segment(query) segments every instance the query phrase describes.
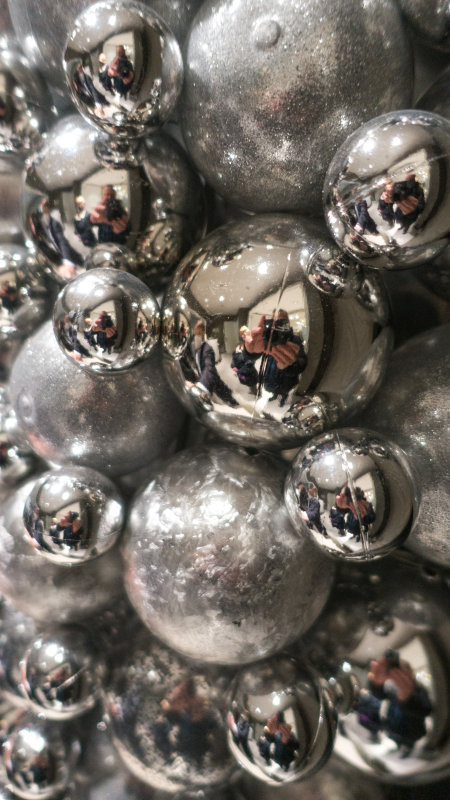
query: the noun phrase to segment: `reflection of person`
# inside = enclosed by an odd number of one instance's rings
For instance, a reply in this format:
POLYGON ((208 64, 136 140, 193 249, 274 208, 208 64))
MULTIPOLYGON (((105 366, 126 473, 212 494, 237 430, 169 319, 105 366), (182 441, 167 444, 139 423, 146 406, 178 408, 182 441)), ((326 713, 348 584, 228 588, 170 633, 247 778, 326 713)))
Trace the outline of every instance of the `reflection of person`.
POLYGON ((238 404, 229 388, 220 377, 215 366, 215 358, 214 351, 210 344, 205 341, 205 325, 202 321, 198 321, 194 328, 194 338, 193 345, 195 361, 198 373, 198 377, 194 382, 186 380, 187 387, 197 385, 200 389, 209 394, 215 393, 221 399, 232 407, 238 406, 238 404))
POLYGON ((367 230, 370 233, 377 233, 378 231, 375 221, 371 217, 368 210, 367 201, 360 197, 355 204, 356 223, 353 228, 360 234, 364 234, 367 230))
POLYGON ((103 352, 107 352, 110 354, 114 343, 117 338, 117 329, 111 317, 106 310, 103 310, 91 327, 91 332, 96 335, 97 344, 103 352))
POLYGON ((79 63, 74 74, 72 83, 75 92, 83 103, 90 108, 93 108, 98 116, 103 117, 104 115, 103 105, 110 105, 105 96, 95 88, 92 78, 83 68, 82 64, 79 63))
POLYGON ((424 209, 425 205, 424 191, 416 179, 414 172, 409 172, 407 178, 408 180, 395 183, 392 192, 392 197, 397 206, 395 213, 395 220, 400 226, 400 230, 406 233, 413 222, 415 222, 424 209))
POLYGON ((64 264, 71 266, 77 265, 81 266, 83 262, 81 255, 71 246, 64 234, 62 224, 51 215, 51 207, 49 199, 43 198, 41 205, 40 225, 45 236, 51 243, 58 252, 62 259, 64 264))
POLYGON ((321 512, 320 501, 318 497, 318 493, 317 488, 314 486, 309 489, 308 496, 308 502, 305 513, 307 520, 307 524, 309 528, 315 527, 320 534, 321 532, 324 536, 328 536, 326 529, 321 520, 321 512))
POLYGON ((283 309, 279 309, 276 316, 274 311, 272 318, 261 317, 258 325, 245 336, 245 346, 248 352, 265 356, 263 369, 264 379, 264 388, 273 394, 270 400, 275 400, 280 395, 280 406, 284 405, 290 392, 297 384, 299 374, 305 370, 307 363, 307 358, 301 337, 293 332, 287 312, 283 309))
POLYGON ((125 209, 122 203, 116 196, 116 192, 112 185, 106 185, 103 187, 102 198, 90 215, 90 220, 92 224, 98 226, 98 243, 110 243, 125 244, 129 230, 129 219, 125 209))
POLYGON ((107 70, 108 77, 112 79, 112 83, 115 91, 125 100, 131 87, 134 77, 133 65, 127 56, 123 45, 116 46, 116 55, 107 70))
POLYGON ((268 719, 264 733, 266 737, 274 742, 274 749, 273 758, 283 770, 288 771, 291 763, 295 757, 295 753, 299 747, 299 743, 292 730, 292 726, 285 722, 284 711, 279 711, 268 719))
POLYGON ((354 494, 355 492, 356 508, 352 496, 349 486, 345 486, 339 495, 336 496, 336 507, 347 514, 346 527, 351 534, 356 537, 356 541, 360 541, 361 526, 361 522, 365 531, 367 531, 369 527, 375 520, 376 516, 372 505, 366 498, 363 490, 359 487, 355 487, 354 494))
POLYGON ((70 511, 60 519, 58 523, 58 528, 62 533, 62 544, 66 545, 71 549, 78 550, 82 532, 82 527, 78 512, 70 511))
POLYGON ((395 741, 402 750, 403 757, 407 756, 416 742, 426 734, 425 718, 431 713, 432 707, 426 690, 416 680, 413 672, 408 662, 401 660, 397 651, 387 650, 384 656, 370 663, 370 670, 368 675, 369 689, 372 695, 380 700, 388 700, 388 706, 384 716, 380 710, 380 715, 383 727, 389 737, 395 741))
POLYGON ((378 205, 378 209, 382 219, 388 223, 392 227, 395 223, 394 205, 392 197, 392 193, 394 186, 393 181, 386 183, 385 188, 380 197, 378 205))
POLYGON ((251 393, 256 393, 256 387, 258 380, 258 374, 255 365, 255 361, 258 356, 248 353, 245 346, 245 337, 250 332, 247 326, 240 327, 240 342, 232 354, 231 366, 238 378, 240 383, 249 387, 251 393))
POLYGON ((74 226, 75 232, 80 239, 84 246, 91 248, 97 244, 97 240, 93 231, 89 213, 86 211, 85 202, 84 196, 80 195, 75 199, 76 211, 74 218, 74 226))
POLYGON ((16 309, 19 304, 19 300, 17 290, 15 286, 11 284, 7 279, 1 284, 0 291, 0 295, 2 307, 9 313, 13 313, 16 309))

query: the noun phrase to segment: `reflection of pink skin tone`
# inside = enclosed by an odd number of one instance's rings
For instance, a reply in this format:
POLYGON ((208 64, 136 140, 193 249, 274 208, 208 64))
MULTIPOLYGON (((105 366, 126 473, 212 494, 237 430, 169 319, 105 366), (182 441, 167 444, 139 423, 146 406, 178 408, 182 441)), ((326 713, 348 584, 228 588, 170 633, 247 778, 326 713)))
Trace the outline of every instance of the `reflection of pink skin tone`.
POLYGON ((76 270, 74 265, 62 264, 56 268, 57 274, 62 278, 66 280, 71 280, 76 277, 76 270))
POLYGON ((382 686, 388 678, 394 682, 397 688, 397 697, 400 702, 406 702, 410 697, 414 691, 415 679, 410 665, 406 661, 401 661, 399 667, 393 667, 389 669, 387 667, 386 658, 382 657, 377 660, 371 661, 368 677, 371 682, 377 686, 382 686))
POLYGON ((258 326, 252 329, 250 333, 245 336, 245 344, 246 350, 250 353, 260 353, 264 352, 269 355, 272 355, 275 360, 278 369, 283 369, 293 364, 300 349, 299 345, 294 342, 288 342, 284 344, 274 345, 271 350, 266 348, 263 335, 265 319, 265 315, 262 315, 259 321, 258 326))

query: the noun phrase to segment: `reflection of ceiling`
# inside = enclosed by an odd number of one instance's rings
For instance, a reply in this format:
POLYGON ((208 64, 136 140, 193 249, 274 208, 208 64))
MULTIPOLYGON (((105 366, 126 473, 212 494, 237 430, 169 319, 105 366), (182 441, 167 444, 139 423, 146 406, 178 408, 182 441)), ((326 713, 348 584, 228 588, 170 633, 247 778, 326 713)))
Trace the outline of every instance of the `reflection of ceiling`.
POLYGON ((348 456, 347 462, 349 469, 348 473, 344 467, 342 456, 338 453, 331 453, 324 456, 313 464, 310 470, 310 478, 315 482, 318 487, 326 489, 340 489, 347 483, 350 477, 355 482, 362 476, 364 476, 372 471, 374 466, 371 458, 367 456, 358 456, 354 455, 348 456))
MULTIPOLYGON (((247 248, 233 258, 218 267, 213 266, 208 259, 200 269, 189 288, 197 304, 205 310, 205 314, 215 315, 217 314, 235 316, 240 308, 252 308, 264 298, 278 291, 287 275, 287 282, 292 284, 294 273, 297 280, 299 272, 297 251, 286 249, 275 249, 270 245, 254 245, 251 250, 247 248), (289 280, 289 271, 292 276, 289 280)), ((296 308, 304 304, 301 300, 296 303, 296 308)))

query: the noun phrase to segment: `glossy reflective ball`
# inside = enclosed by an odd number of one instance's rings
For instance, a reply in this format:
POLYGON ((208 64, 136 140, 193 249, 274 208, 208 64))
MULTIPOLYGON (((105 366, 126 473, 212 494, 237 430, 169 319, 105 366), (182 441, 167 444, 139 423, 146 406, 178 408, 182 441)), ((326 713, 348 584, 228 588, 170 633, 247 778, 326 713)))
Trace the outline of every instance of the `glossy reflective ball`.
POLYGON ((448 352, 449 325, 443 325, 412 338, 394 352, 382 387, 374 400, 356 421, 358 425, 370 427, 397 444, 405 453, 412 471, 415 484, 419 489, 419 505, 415 524, 405 544, 407 548, 423 559, 450 566, 450 550, 446 526, 450 508, 448 490, 449 444, 448 408, 445 398, 449 392, 450 374, 448 352))
POLYGON ((0 337, 16 336, 25 337, 41 324, 49 310, 51 294, 43 273, 36 260, 27 249, 19 245, 6 244, 0 245, 0 337))
POLYGON ((68 564, 53 563, 46 559, 32 546, 28 533, 24 530, 23 515, 24 504, 35 485, 34 479, 21 486, 2 503, 2 524, 0 528, 0 591, 18 610, 47 625, 54 622, 63 624, 77 622, 86 618, 90 619, 97 613, 117 602, 122 593, 122 563, 117 549, 113 549, 96 559, 92 559, 75 570, 68 564))
MULTIPOLYGON (((71 30, 78 15, 92 5, 91 0, 62 0, 57 4, 47 0, 41 0, 38 7, 33 0, 11 0, 10 12, 16 34, 30 60, 54 87, 66 90, 65 77, 61 64, 61 60, 68 34, 71 30)), ((189 25, 200 4, 200 0, 143 0, 142 4, 152 13, 160 15, 176 37, 178 42, 182 43, 189 25)))
POLYGON ((123 502, 113 483, 99 473, 86 467, 67 466, 44 474, 36 483, 25 503, 23 515, 25 527, 30 537, 32 545, 46 558, 58 564, 81 564, 104 553, 114 545, 120 535, 124 520, 123 502))
POLYGON ((0 488, 7 493, 37 468, 38 461, 17 423, 17 418, 11 405, 7 384, 0 383, 0 488))
POLYGON ((123 246, 112 243, 96 244, 84 260, 84 266, 85 270, 109 267, 126 271, 133 273, 136 269, 136 258, 133 253, 123 246))
POLYGON ((77 108, 94 126, 115 137, 130 138, 143 135, 154 130, 167 120, 173 111, 181 90, 183 79, 183 64, 180 48, 174 35, 161 17, 149 8, 127 0, 118 7, 116 3, 104 0, 87 7, 77 18, 67 40, 63 58, 68 87, 77 108))
POLYGON ((31 717, 23 719, 23 714, 19 712, 8 728, 3 748, 3 760, 7 778, 6 788, 22 800, 52 800, 63 792, 70 779, 69 753, 68 747, 63 741, 57 727, 37 721, 31 717))
POLYGON ((136 638, 125 660, 114 671, 106 693, 105 704, 110 719, 113 742, 124 764, 139 780, 152 787, 172 793, 190 789, 199 791, 225 782, 232 770, 232 762, 227 751, 225 719, 226 707, 226 693, 231 685, 229 676, 196 664, 186 663, 171 651, 156 643, 145 629, 136 638))
POLYGON ((119 475, 137 470, 167 452, 178 433, 183 422, 183 413, 164 376, 158 351, 129 370, 110 375, 98 375, 89 370, 84 370, 63 354, 54 337, 51 323, 46 323, 35 335, 26 341, 15 363, 10 382, 11 399, 21 426, 33 450, 45 459, 58 464, 70 463, 87 466, 106 475, 119 475))
POLYGON ((88 643, 87 635, 81 628, 67 627, 35 637, 23 655, 21 665, 22 678, 20 690, 32 710, 41 718, 59 721, 69 720, 84 714, 95 705, 99 697, 104 668, 98 655, 88 643))
POLYGON ((78 115, 65 117, 50 130, 44 146, 34 157, 29 159, 22 201, 23 224, 27 234, 34 242, 41 262, 62 283, 85 271, 84 258, 90 258, 98 245, 120 245, 132 250, 138 262, 138 275, 144 282, 167 274, 203 232, 205 217, 203 191, 199 178, 190 165, 182 148, 166 134, 158 133, 139 143, 131 161, 114 170, 104 168, 97 152, 97 145, 103 137, 78 115))
POLYGON ((409 105, 412 74, 409 46, 395 2, 383 0, 355 4, 352 0, 339 0, 330 6, 328 0, 289 2, 282 0, 259 0, 250 5, 244 0, 207 0, 202 6, 191 28, 185 49, 185 80, 181 105, 181 120, 186 145, 196 165, 211 186, 224 198, 234 204, 255 211, 288 210, 321 215, 321 188, 327 165, 339 145, 368 118, 409 105), (358 80, 348 81, 348 75, 356 73, 358 80), (364 51, 364 70, 359 61, 364 51))
POLYGON ((217 229, 192 249, 179 265, 167 293, 162 314, 162 330, 166 371, 171 384, 190 412, 215 432, 233 442, 272 448, 293 447, 312 435, 330 427, 369 399, 381 378, 392 343, 385 295, 376 278, 367 276, 331 243, 322 224, 290 215, 261 215, 217 229))
POLYGON ((250 456, 242 451, 223 446, 185 450, 170 459, 154 479, 136 498, 131 509, 127 537, 123 547, 126 564, 126 586, 131 602, 148 628, 169 646, 182 654, 208 662, 231 664, 246 663, 273 653, 310 627, 325 603, 333 579, 333 566, 306 539, 300 540, 292 529, 282 500, 283 464, 261 455, 250 456))
POLYGON ((41 145, 43 134, 49 126, 51 119, 51 101, 49 93, 43 80, 23 54, 18 49, 11 40, 6 40, 0 49, 0 76, 2 88, 0 99, 0 152, 5 154, 14 153, 25 156, 41 145))
POLYGON ((344 428, 313 439, 300 450, 293 462, 285 484, 285 498, 291 521, 300 535, 310 536, 318 546, 331 555, 349 559, 367 559, 381 557, 404 542, 413 525, 418 503, 418 494, 406 456, 398 447, 379 436, 363 430, 344 428))
POLYGON ((142 281, 127 272, 111 268, 99 268, 78 276, 63 289, 57 299, 53 314, 54 333, 63 352, 81 367, 97 372, 107 372, 126 369, 148 357, 159 338, 159 306, 153 294, 142 281))
POLYGON ((240 766, 265 783, 276 786, 307 778, 322 767, 331 754, 336 727, 336 717, 329 697, 321 684, 303 664, 295 659, 281 655, 241 671, 235 679, 227 720, 229 748, 240 766))
POLYGON ((324 186, 324 205, 327 224, 336 241, 343 249, 361 262, 375 268, 390 269, 418 266, 434 258, 448 245, 450 237, 450 183, 448 178, 450 162, 450 121, 428 111, 394 111, 366 123, 348 138, 336 153, 329 167, 324 186))

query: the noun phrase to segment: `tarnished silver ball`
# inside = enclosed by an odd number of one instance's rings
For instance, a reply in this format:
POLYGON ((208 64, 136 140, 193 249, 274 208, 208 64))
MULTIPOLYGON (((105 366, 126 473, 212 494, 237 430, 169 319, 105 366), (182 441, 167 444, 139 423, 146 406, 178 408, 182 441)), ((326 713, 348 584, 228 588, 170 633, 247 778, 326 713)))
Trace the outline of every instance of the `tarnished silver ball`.
POLYGON ((392 343, 385 295, 376 278, 363 273, 331 243, 321 223, 288 215, 260 215, 219 228, 190 251, 180 264, 167 292, 161 319, 166 371, 172 386, 193 415, 217 433, 233 442, 268 448, 292 447, 331 426, 366 402, 379 384, 392 343))
POLYGON ((346 428, 327 433, 308 442, 295 457, 285 483, 285 500, 293 525, 301 536, 309 536, 325 552, 337 557, 349 559, 381 558, 404 541, 413 527, 419 501, 419 491, 414 482, 407 458, 400 448, 380 436, 364 430, 346 428))
POLYGON ((88 642, 86 633, 83 629, 70 626, 36 636, 22 656, 20 691, 33 712, 41 718, 58 721, 73 719, 93 708, 99 698, 104 669, 101 659, 88 642))
POLYGON ((133 503, 124 548, 127 592, 139 615, 150 630, 169 646, 182 654, 208 662, 228 664, 242 664, 270 655, 310 627, 325 603, 333 578, 333 565, 306 539, 300 540, 293 531, 282 501, 283 464, 261 455, 251 456, 242 451, 223 446, 187 449, 173 457, 133 503))
POLYGON ((0 152, 5 154, 16 153, 25 156, 42 143, 42 137, 51 122, 51 102, 50 95, 42 78, 10 38, 3 41, 0 48, 0 78, 2 88, 0 94, 0 152))
POLYGON ((51 562, 40 554, 32 545, 23 525, 23 510, 26 501, 36 482, 30 481, 19 488, 3 503, 0 521, 0 592, 20 611, 47 625, 51 623, 73 623, 88 618, 118 601, 123 590, 122 581, 122 563, 117 549, 113 549, 96 559, 92 559, 75 569, 70 566, 51 562))
POLYGON ((389 113, 368 121, 351 135, 338 150, 330 164, 324 185, 324 204, 327 223, 332 235, 343 250, 368 266, 385 269, 414 267, 431 260, 448 246, 450 238, 450 182, 448 177, 450 164, 450 122, 439 115, 423 111, 408 110, 389 113))
POLYGON ((86 119, 101 130, 115 137, 132 138, 153 131, 168 119, 175 106, 182 88, 183 76, 183 64, 180 48, 174 35, 161 17, 151 9, 130 0, 118 4, 109 0, 102 0, 86 8, 76 19, 67 39, 63 60, 68 85, 75 104, 86 119))
POLYGON ((358 425, 367 426, 385 436, 402 448, 408 459, 416 486, 419 487, 419 505, 415 524, 405 544, 407 548, 425 560, 431 560, 446 566, 450 566, 450 549, 446 523, 450 513, 448 486, 449 452, 448 396, 450 377, 450 362, 448 348, 450 325, 445 325, 426 332, 411 339, 394 352, 382 387, 366 410, 356 421, 358 425))
POLYGON ((0 247, 0 338, 19 336, 23 338, 29 334, 41 324, 49 310, 50 292, 42 271, 35 258, 26 248, 19 245, 3 243, 0 247))
POLYGON ((106 475, 119 475, 134 471, 167 453, 183 422, 183 413, 164 376, 158 351, 129 370, 112 375, 98 375, 89 370, 81 370, 76 363, 65 356, 59 347, 54 336, 51 323, 46 323, 35 335, 26 341, 14 365, 10 381, 11 400, 21 426, 35 452, 43 458, 57 464, 71 463, 90 467, 106 475))
POLYGON ((86 467, 67 466, 44 474, 36 482, 25 503, 23 514, 24 523, 32 544, 44 557, 57 564, 83 564, 91 559, 102 555, 114 545, 121 533, 124 521, 124 511, 123 502, 113 483, 99 473, 86 467))
POLYGON ((22 202, 23 223, 27 234, 34 242, 41 261, 61 281, 71 280, 84 269, 84 260, 97 245, 124 245, 136 255, 140 278, 165 275, 173 268, 188 249, 203 233, 205 218, 203 190, 199 178, 190 165, 182 148, 166 134, 156 132, 151 138, 140 141, 131 161, 113 170, 104 168, 97 154, 96 146, 103 137, 78 115, 71 115, 58 122, 49 132, 44 147, 29 160, 22 202))
POLYGON ((290 210, 319 215, 321 206, 321 187, 327 166, 336 149, 350 133, 370 117, 410 105, 412 77, 410 53, 398 8, 392 0, 375 0, 369 3, 355 3, 351 0, 317 0, 313 3, 308 0, 259 0, 250 4, 244 0, 207 0, 200 9, 191 28, 185 50, 185 79, 181 107, 181 120, 187 147, 199 169, 218 194, 235 204, 256 211, 290 210), (357 75, 357 79, 349 81, 349 75, 357 75), (360 67, 364 52, 364 69, 360 67))
POLYGON ((281 655, 242 670, 236 677, 231 694, 231 700, 227 719, 229 748, 240 766, 263 782, 273 786, 278 786, 307 778, 320 769, 331 755, 336 727, 336 715, 330 698, 321 683, 306 666, 296 659, 281 655))
POLYGON ((185 662, 171 651, 156 643, 145 629, 137 635, 125 661, 114 670, 105 697, 105 706, 110 719, 113 742, 125 766, 141 781, 157 789, 173 793, 191 789, 200 791, 224 783, 232 771, 233 763, 227 751, 225 718, 226 712, 226 694, 230 686, 230 675, 185 662))
POLYGON ((71 778, 70 747, 62 738, 58 726, 41 722, 31 716, 23 718, 23 713, 19 712, 9 725, 3 747, 3 761, 7 779, 6 787, 16 797, 26 800, 53 800, 63 792, 71 778))
POLYGON ((53 315, 54 332, 62 351, 81 367, 104 373, 125 369, 148 357, 159 338, 159 307, 155 297, 142 281, 127 272, 107 267, 88 271, 71 281, 60 293, 55 304, 53 315))
MULTIPOLYGON (((57 4, 47 0, 40 0, 39 5, 32 0, 11 0, 9 8, 16 34, 32 64, 40 70, 54 87, 65 88, 64 73, 61 66, 61 59, 67 37, 74 24, 76 17, 92 4, 91 0, 62 0, 57 4)), ((202 0, 142 0, 142 5, 161 16, 181 45, 190 24, 202 0)))

